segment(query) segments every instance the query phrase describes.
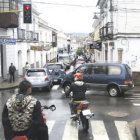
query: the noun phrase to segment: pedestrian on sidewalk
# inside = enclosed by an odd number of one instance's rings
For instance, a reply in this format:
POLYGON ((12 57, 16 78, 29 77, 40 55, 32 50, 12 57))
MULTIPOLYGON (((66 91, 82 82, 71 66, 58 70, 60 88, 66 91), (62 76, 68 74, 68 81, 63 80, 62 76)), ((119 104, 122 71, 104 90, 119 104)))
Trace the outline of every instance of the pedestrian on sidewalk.
POLYGON ((10 84, 13 80, 14 83, 15 79, 15 73, 16 69, 14 65, 13 64, 12 62, 10 67, 9 65, 9 69, 10 79, 10 84))
POLYGON ((25 69, 25 73, 29 68, 30 70, 30 65, 27 61, 24 68, 25 69))

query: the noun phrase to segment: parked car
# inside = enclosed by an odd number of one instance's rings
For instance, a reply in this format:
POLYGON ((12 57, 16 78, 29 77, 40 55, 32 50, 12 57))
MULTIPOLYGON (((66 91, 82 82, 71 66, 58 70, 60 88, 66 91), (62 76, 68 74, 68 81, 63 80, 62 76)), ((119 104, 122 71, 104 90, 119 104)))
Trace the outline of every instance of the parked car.
POLYGON ((45 67, 49 75, 50 75, 53 82, 53 84, 61 84, 63 80, 66 73, 66 70, 64 65, 62 64, 64 63, 50 63, 45 66, 45 67))
POLYGON ((67 75, 66 75, 62 84, 62 88, 63 87, 66 94, 69 94, 70 92, 70 86, 71 84, 74 80, 74 74, 78 72, 82 73, 83 75, 83 80, 86 84, 89 89, 94 88, 92 89, 103 90, 107 90, 109 95, 112 96, 117 96, 121 95, 126 91, 133 88, 134 86, 134 84, 132 78, 132 73, 130 68, 127 64, 111 63, 88 63, 80 66, 75 70, 67 75))
POLYGON ((24 80, 28 80, 32 85, 33 88, 45 89, 44 88, 48 90, 49 92, 51 88, 53 84, 52 85, 52 80, 48 73, 47 73, 46 69, 42 68, 32 68, 28 70, 27 71, 25 74, 24 80))

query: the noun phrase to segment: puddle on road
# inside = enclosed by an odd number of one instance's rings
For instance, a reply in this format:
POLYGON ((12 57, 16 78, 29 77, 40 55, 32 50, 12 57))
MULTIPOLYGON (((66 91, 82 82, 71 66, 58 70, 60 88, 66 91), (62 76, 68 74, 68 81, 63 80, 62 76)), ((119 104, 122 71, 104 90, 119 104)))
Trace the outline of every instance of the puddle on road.
POLYGON ((113 117, 125 117, 129 115, 128 113, 120 112, 110 112, 107 114, 113 117))

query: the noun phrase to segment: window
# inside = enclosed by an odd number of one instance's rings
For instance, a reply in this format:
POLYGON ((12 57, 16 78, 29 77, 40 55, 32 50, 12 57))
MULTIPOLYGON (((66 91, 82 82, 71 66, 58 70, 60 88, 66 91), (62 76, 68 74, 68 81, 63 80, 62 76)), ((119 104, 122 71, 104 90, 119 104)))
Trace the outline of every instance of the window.
POLYGON ((131 78, 132 76, 132 72, 130 67, 126 64, 125 66, 127 73, 131 78))
POLYGON ((28 71, 27 74, 29 77, 36 77, 45 76, 46 72, 45 74, 45 71, 41 70, 40 71, 38 70, 36 71, 28 71))
POLYGON ((117 66, 108 66, 108 75, 120 75, 121 73, 121 67, 117 66))
POLYGON ((90 67, 83 66, 83 67, 78 68, 76 71, 76 72, 84 74, 90 74, 90 67))
POLYGON ((7 11, 18 10, 18 0, 0 0, 0 11, 7 11))
POLYGON ((106 74, 106 66, 94 66, 93 68, 92 66, 91 74, 106 74))

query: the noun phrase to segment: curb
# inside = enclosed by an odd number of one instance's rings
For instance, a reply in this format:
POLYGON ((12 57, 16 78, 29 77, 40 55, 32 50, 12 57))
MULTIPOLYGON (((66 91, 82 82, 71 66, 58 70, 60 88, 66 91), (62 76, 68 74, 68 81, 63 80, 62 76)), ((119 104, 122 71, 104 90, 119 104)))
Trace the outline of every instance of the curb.
POLYGON ((0 88, 0 91, 3 90, 13 89, 18 87, 18 85, 15 85, 15 86, 3 88, 0 88))

